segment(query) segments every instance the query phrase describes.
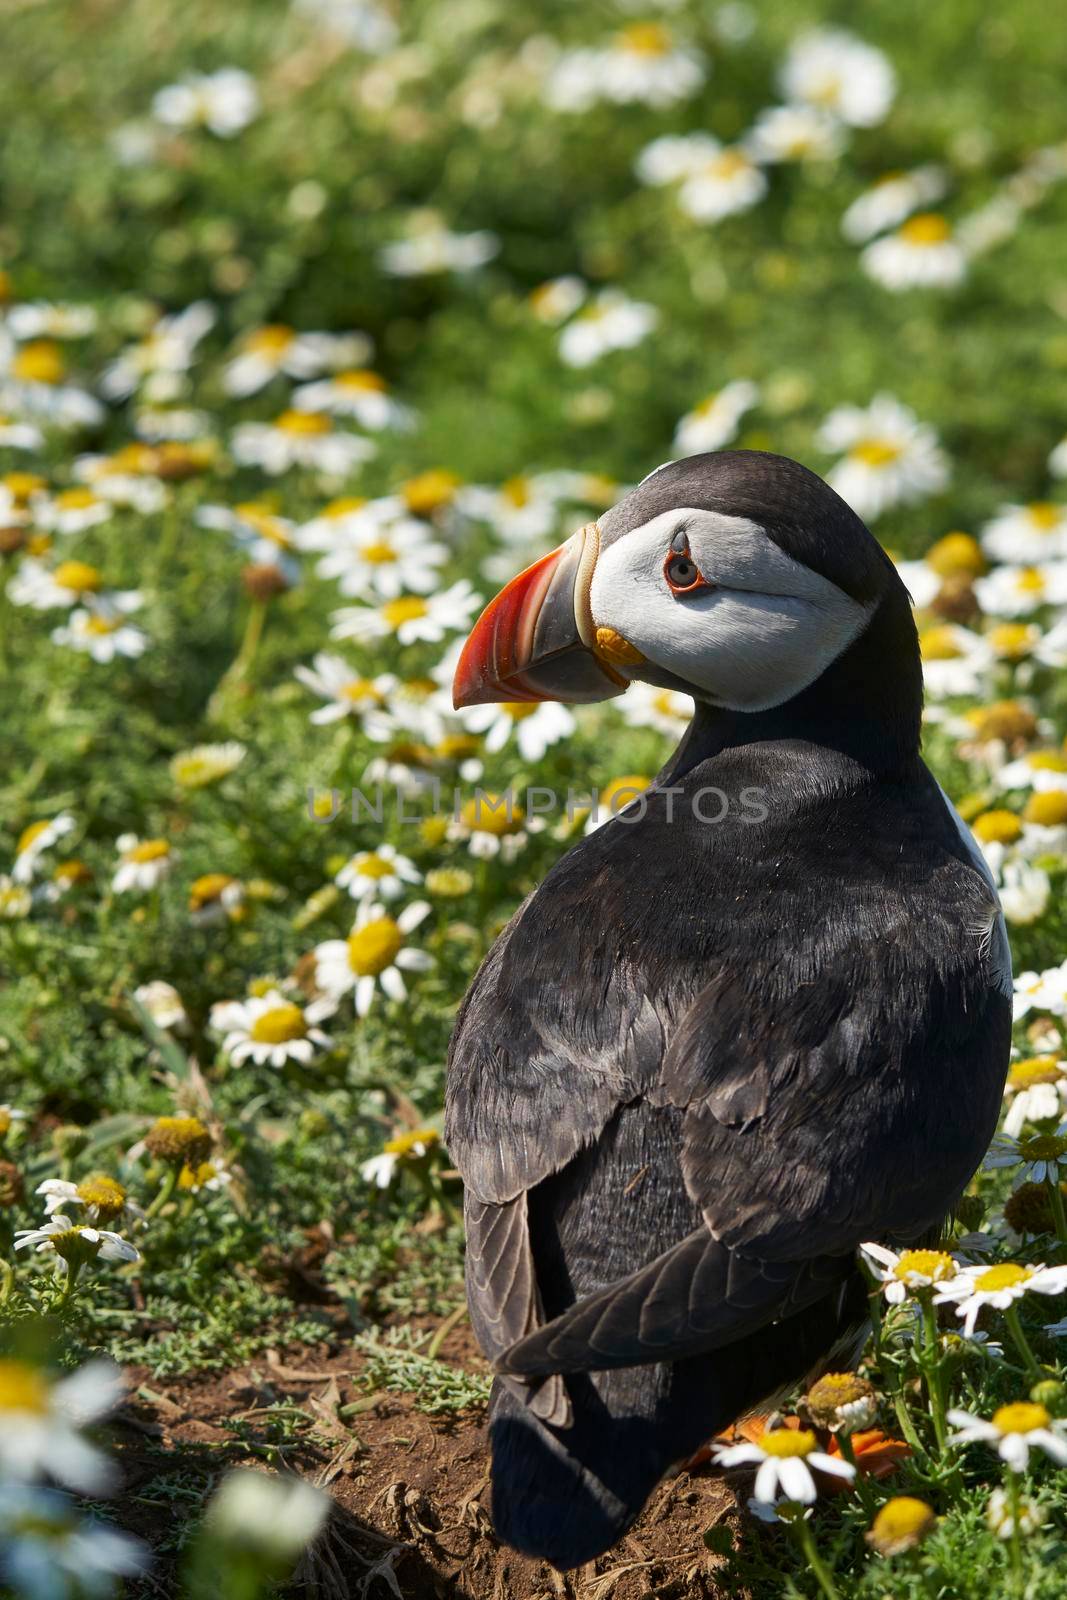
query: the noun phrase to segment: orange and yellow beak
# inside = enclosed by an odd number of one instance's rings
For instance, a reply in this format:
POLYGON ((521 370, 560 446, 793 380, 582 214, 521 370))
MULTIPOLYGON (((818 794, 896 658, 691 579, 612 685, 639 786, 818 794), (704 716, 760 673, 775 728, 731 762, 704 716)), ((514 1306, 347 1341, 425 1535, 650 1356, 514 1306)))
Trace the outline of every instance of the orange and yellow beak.
POLYGON ((558 548, 519 574, 491 601, 475 625, 463 649, 454 677, 453 696, 456 708, 483 703, 551 700, 595 702, 621 694, 630 681, 616 672, 598 649, 588 597, 599 549, 599 532, 595 523, 589 523, 558 548))

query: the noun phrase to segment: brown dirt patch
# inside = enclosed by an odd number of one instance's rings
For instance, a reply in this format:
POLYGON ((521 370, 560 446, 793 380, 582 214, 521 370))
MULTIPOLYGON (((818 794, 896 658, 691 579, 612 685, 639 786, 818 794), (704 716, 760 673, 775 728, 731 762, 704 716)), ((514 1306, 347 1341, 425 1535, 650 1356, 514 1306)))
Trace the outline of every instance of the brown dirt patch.
MULTIPOLYGON (((292 1594, 334 1600, 549 1600, 711 1600, 716 1560, 703 1544, 703 1532, 736 1512, 735 1495, 705 1467, 662 1484, 632 1530, 610 1554, 566 1576, 500 1546, 491 1534, 487 1431, 483 1414, 428 1416, 402 1394, 367 1395, 360 1356, 342 1344, 270 1354, 225 1374, 154 1381, 145 1371, 131 1373, 136 1391, 118 1418, 115 1433, 126 1481, 116 1518, 151 1545, 157 1556, 151 1577, 130 1591, 145 1598, 176 1593, 180 1537, 218 1476, 231 1465, 283 1465, 324 1486, 336 1505, 327 1533, 298 1569, 292 1594), (300 1430, 285 1432, 286 1407, 294 1407, 300 1430), (337 1407, 356 1404, 360 1409, 339 1421, 337 1407)), ((441 1358, 474 1369, 481 1364, 469 1328, 466 1323, 449 1332, 441 1358)))

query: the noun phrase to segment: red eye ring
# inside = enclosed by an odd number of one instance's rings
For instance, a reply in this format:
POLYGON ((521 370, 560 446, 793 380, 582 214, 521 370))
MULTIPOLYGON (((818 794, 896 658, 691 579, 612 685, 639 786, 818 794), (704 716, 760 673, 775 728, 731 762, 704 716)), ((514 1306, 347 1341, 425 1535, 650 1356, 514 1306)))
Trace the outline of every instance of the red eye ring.
POLYGON ((663 572, 665 580, 674 595, 685 595, 710 587, 708 581, 704 578, 686 546, 683 550, 670 550, 664 562, 663 572))

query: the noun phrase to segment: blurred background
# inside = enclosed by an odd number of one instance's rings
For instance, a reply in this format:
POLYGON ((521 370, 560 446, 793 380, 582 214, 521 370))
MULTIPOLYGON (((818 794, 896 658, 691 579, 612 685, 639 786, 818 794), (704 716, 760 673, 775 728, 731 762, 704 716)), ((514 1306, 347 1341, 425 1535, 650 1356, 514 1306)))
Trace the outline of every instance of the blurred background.
POLYGON ((665 456, 680 415, 733 378, 763 385, 763 409, 744 437, 819 464, 812 428, 834 403, 889 390, 938 427, 960 464, 954 488, 959 517, 985 508, 994 485, 1035 480, 1062 425, 1067 352, 1067 275, 1062 248, 1067 186, 1025 192, 1033 153, 1062 140, 1067 35, 1034 0, 991 11, 981 0, 874 0, 862 9, 862 40, 884 53, 892 82, 847 53, 805 86, 784 82, 792 48, 809 30, 857 26, 853 7, 791 0, 773 6, 622 0, 579 7, 547 0, 518 8, 501 0, 292 0, 173 4, 157 0, 7 1, 4 21, 1 257, 19 297, 108 301, 104 342, 117 347, 146 320, 146 300, 171 309, 205 296, 220 310, 212 341, 264 323, 365 332, 374 339, 376 366, 397 392, 417 399, 421 428, 396 451, 397 471, 442 461, 467 478, 502 479, 528 467, 571 466, 632 478, 665 456), (951 291, 890 292, 862 269, 862 242, 842 235, 844 212, 876 179, 934 165, 933 205, 954 230, 999 199, 1024 170, 1019 212, 987 217, 989 234, 951 291), (750 136, 761 114, 787 100, 826 110, 834 126, 780 133, 759 197, 719 216, 686 214, 677 182, 642 181, 637 164, 653 139, 702 132, 730 147, 750 136), (631 352, 582 368, 560 361, 555 310, 530 304, 536 287, 564 275, 579 277, 589 295, 608 285, 657 310, 656 329, 631 352))

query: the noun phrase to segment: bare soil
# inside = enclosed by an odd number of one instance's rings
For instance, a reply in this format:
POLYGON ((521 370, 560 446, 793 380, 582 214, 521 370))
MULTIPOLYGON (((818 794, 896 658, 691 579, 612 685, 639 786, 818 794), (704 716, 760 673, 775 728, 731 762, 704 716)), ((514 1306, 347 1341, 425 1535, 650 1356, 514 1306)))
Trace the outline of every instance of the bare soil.
MULTIPOLYGON (((317 1600, 380 1600, 604 1600, 708 1600, 717 1593, 712 1576, 717 1561, 702 1541, 706 1530, 736 1515, 736 1495, 705 1465, 662 1484, 629 1534, 610 1554, 568 1575, 517 1555, 494 1540, 491 1527, 487 1432, 483 1413, 426 1416, 404 1394, 367 1394, 360 1357, 339 1340, 337 1345, 275 1352, 226 1373, 154 1381, 145 1370, 132 1372, 134 1388, 114 1427, 126 1482, 115 1518, 150 1544, 157 1556, 151 1574, 132 1591, 143 1598, 176 1594, 180 1535, 218 1475, 232 1465, 283 1465, 325 1488, 336 1506, 325 1533, 297 1570, 290 1593, 317 1600), (276 1408, 290 1405, 315 1420, 315 1428, 286 1443, 276 1408), (354 1404, 360 1409, 339 1421, 337 1407, 354 1404)), ((475 1370, 483 1365, 466 1323, 448 1332, 440 1358, 475 1370)))

